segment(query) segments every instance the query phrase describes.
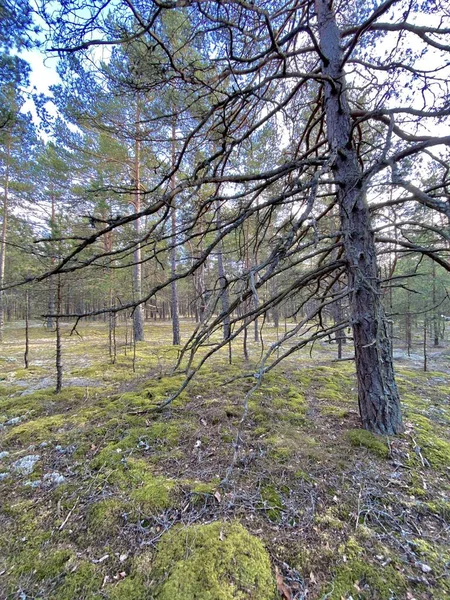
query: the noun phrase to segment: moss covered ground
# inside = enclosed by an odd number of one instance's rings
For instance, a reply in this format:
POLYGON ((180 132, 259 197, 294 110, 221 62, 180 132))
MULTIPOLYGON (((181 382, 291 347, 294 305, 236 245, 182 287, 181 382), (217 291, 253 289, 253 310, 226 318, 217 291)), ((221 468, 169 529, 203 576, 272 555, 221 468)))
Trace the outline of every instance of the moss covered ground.
MULTIPOLYGON (((59 395, 54 394, 54 335, 39 326, 32 328, 30 370, 22 368, 23 335, 20 329, 10 325, 0 352, 0 599, 101 600, 272 600, 287 598, 294 600, 444 600, 450 598, 450 394, 449 355, 444 352, 428 374, 405 359, 396 365, 404 409, 405 433, 393 439, 381 438, 360 429, 353 361, 333 362, 333 346, 317 346, 312 353, 298 354, 264 376, 262 383, 248 399, 248 413, 243 422, 244 398, 252 387, 260 346, 250 343, 250 362, 243 362, 241 346, 233 348, 233 362, 229 365, 226 354, 213 357, 177 400, 161 412, 153 409, 181 387, 185 375, 172 371, 179 349, 168 346, 170 324, 148 323, 145 341, 134 350, 120 343, 114 365, 108 356, 107 331, 101 324, 83 325, 76 336, 64 335, 64 389, 59 395)), ((185 337, 193 326, 183 322, 185 337)), ((267 327, 266 342, 275 334, 267 327)), ((118 331, 119 340, 125 337, 123 328, 118 331)))

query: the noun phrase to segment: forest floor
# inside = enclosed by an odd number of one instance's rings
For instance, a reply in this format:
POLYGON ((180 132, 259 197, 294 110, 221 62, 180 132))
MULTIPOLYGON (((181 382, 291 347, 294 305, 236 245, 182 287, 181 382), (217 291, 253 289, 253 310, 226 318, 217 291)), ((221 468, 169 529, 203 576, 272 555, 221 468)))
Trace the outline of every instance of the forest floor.
MULTIPOLYGON (((183 374, 171 372, 178 350, 168 345, 170 324, 150 323, 146 329, 146 341, 138 344, 135 352, 119 343, 116 363, 110 364, 106 329, 94 323, 82 326, 78 336, 64 333, 64 387, 59 395, 54 394, 54 334, 38 326, 31 328, 30 369, 23 369, 23 329, 9 325, 0 352, 0 599, 137 600, 148 598, 180 600, 281 599, 290 600, 417 600, 450 598, 450 351, 440 348, 430 356, 428 373, 422 370, 420 357, 397 352, 396 370, 403 403, 405 433, 395 438, 379 438, 360 429, 353 361, 335 362, 335 347, 325 344, 293 356, 267 375, 248 398, 248 413, 243 420, 245 397, 256 381, 253 376, 261 346, 250 342, 250 361, 244 362, 241 347, 234 347, 232 365, 225 354, 212 357, 186 390, 161 413, 153 408, 181 386, 183 374), (261 541, 270 558, 268 579, 260 559, 254 576, 242 567, 247 583, 238 582, 242 561, 250 561, 253 535, 261 541), (252 534, 230 553, 235 572, 227 573, 222 552, 227 538, 236 540, 245 530, 252 534), (173 532, 179 537, 190 528, 197 533, 194 539, 173 550, 173 532), (198 525, 219 522, 219 530, 207 529, 215 538, 207 541, 198 525), (207 563, 215 564, 218 587, 210 586, 207 563), (191 557, 203 543, 207 550, 196 563, 191 557), (244 528, 226 529, 240 523, 244 528), (264 580, 264 593, 257 591, 264 580)), ((185 336, 193 325, 182 322, 185 336)), ((267 340, 276 335, 267 328, 267 340)))

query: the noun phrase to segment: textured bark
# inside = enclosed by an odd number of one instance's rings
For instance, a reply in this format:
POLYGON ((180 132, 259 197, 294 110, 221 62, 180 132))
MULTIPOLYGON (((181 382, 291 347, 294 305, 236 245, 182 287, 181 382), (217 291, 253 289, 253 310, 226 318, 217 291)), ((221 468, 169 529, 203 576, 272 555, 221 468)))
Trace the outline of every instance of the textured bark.
MULTIPOLYGON (((54 317, 53 317, 55 310, 55 291, 54 287, 53 278, 49 278, 48 314, 46 325, 47 329, 53 329, 54 325, 54 317)), ((55 235, 56 216, 55 195, 52 186, 51 191, 51 214, 50 227, 52 236, 55 235)), ((55 263, 55 257, 53 251, 50 259, 51 263, 51 267, 53 270, 55 263)))
POLYGON ((59 316, 61 312, 62 304, 61 276, 57 275, 57 315, 55 319, 56 337, 56 359, 55 363, 56 369, 56 393, 60 392, 62 388, 63 373, 62 356, 62 344, 60 324, 60 318, 59 316))
MULTIPOLYGON (((171 312, 173 336, 173 345, 180 345, 180 340, 179 310, 178 308, 178 293, 176 280, 173 280, 171 284, 171 312)), ((176 272, 176 207, 175 197, 173 199, 173 205, 171 217, 171 227, 172 247, 170 252, 171 270, 171 276, 175 278, 176 272)), ((172 126, 172 166, 174 166, 176 157, 175 152, 175 138, 176 132, 175 123, 172 126)), ((176 185, 175 175, 172 175, 171 182, 171 189, 174 190, 176 185)))
POLYGON ((29 291, 27 288, 25 298, 25 340, 24 361, 24 365, 25 369, 29 369, 29 326, 30 308, 29 295, 29 291))
MULTIPOLYGON (((230 302, 229 291, 226 278, 223 257, 223 242, 221 241, 218 247, 217 255, 218 273, 219 280, 221 291, 221 297, 222 313, 225 315, 223 321, 223 337, 225 340, 229 338, 231 333, 230 324, 230 317, 229 312, 230 302)), ((221 224, 221 215, 220 204, 218 201, 216 206, 217 222, 217 228, 220 232, 221 224)))
POLYGON ((439 346, 439 312, 437 308, 436 278, 436 264, 434 260, 432 262, 432 275, 433 279, 432 292, 433 316, 433 327, 434 341, 433 343, 435 347, 439 346))
POLYGON ((4 185, 3 210, 3 220, 0 247, 0 342, 3 341, 4 317, 4 294, 1 288, 3 287, 5 271, 6 245, 7 231, 8 209, 9 177, 9 166, 11 147, 9 138, 6 145, 6 165, 4 185))
POLYGON ((315 0, 317 13, 323 74, 330 79, 324 86, 324 94, 328 141, 334 157, 333 169, 340 211, 341 226, 347 263, 347 270, 350 293, 350 308, 354 340, 360 414, 364 428, 380 434, 396 434, 402 430, 402 423, 400 403, 394 375, 391 346, 381 299, 380 283, 377 271, 376 251, 362 177, 356 150, 352 140, 352 125, 344 72, 342 65, 342 55, 340 35, 330 0, 315 0))
MULTIPOLYGON (((141 207, 140 192, 140 149, 139 126, 140 113, 138 100, 136 114, 136 135, 135 142, 134 165, 135 195, 133 204, 136 213, 140 211, 141 207)), ((139 301, 142 296, 142 275, 141 252, 141 245, 137 244, 134 251, 133 280, 133 291, 134 301, 139 301)), ((141 303, 135 309, 133 313, 133 337, 135 342, 144 341, 144 311, 141 303)), ((139 239, 141 232, 141 224, 139 219, 135 219, 135 230, 136 238, 139 239)))

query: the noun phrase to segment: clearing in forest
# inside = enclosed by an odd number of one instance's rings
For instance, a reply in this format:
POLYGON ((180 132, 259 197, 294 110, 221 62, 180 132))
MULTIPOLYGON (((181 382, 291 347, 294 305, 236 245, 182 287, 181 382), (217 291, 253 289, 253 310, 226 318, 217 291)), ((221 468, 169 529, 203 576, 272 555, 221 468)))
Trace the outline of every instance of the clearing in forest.
MULTIPOLYGON (((242 422, 245 396, 255 383, 253 373, 261 347, 250 344, 250 362, 244 363, 237 345, 230 365, 225 354, 211 359, 186 390, 162 413, 152 410, 180 386, 184 374, 171 372, 178 350, 166 345, 170 325, 147 324, 146 339, 134 351, 120 344, 115 365, 107 358, 107 331, 97 324, 80 327, 80 336, 64 336, 64 391, 54 394, 53 334, 39 327, 32 328, 29 370, 21 368, 23 348, 18 328, 9 327, 0 358, 3 375, 0 388, 0 598, 71 600, 89 599, 230 600, 234 598, 260 600, 441 599, 450 598, 449 574, 450 376, 444 371, 448 356, 442 353, 432 372, 424 373, 412 360, 397 361, 398 382, 404 406, 406 431, 396 438, 381 438, 360 429, 353 361, 334 362, 329 345, 316 346, 311 353, 301 353, 266 375, 248 399, 248 413, 242 422)), ((118 340, 125 335, 119 327, 118 340)))

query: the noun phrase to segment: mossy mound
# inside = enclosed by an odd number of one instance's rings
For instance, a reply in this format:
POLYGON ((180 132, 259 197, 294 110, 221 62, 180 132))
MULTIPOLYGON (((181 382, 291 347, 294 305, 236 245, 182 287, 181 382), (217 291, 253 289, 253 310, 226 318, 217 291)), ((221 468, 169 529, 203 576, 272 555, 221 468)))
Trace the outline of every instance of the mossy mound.
POLYGON ((391 565, 389 565, 380 570, 379 566, 374 566, 359 558, 357 559, 352 559, 347 562, 340 565, 336 571, 336 574, 330 590, 323 596, 330 600, 340 600, 344 598, 357 598, 361 600, 386 600, 399 597, 395 594, 403 594, 405 590, 405 581, 399 572, 391 565))
POLYGON ((348 432, 348 438, 353 446, 362 446, 366 448, 374 454, 384 458, 389 458, 389 446, 381 438, 366 430, 362 429, 356 429, 348 432))
POLYGON ((161 600, 274 600, 276 596, 269 556, 261 541, 254 537, 241 525, 237 523, 230 524, 218 521, 207 525, 198 525, 187 528, 175 528, 163 537, 159 543, 152 570, 152 577, 156 583, 153 598, 161 600))
POLYGON ((282 517, 282 512, 284 508, 283 501, 275 486, 271 484, 267 484, 261 488, 261 496, 267 516, 271 522, 280 522, 282 517))

